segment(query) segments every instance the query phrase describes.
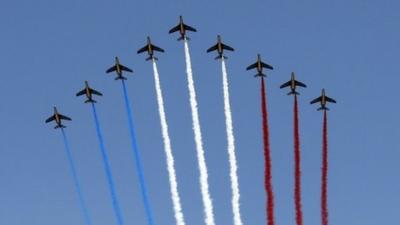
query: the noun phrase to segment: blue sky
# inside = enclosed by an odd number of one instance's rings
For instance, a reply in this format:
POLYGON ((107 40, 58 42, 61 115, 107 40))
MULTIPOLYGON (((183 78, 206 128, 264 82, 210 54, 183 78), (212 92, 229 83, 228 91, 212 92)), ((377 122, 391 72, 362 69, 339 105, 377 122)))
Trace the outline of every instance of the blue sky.
POLYGON ((187 224, 203 225, 203 213, 200 195, 185 71, 183 44, 176 41, 177 35, 168 35, 167 30, 178 23, 178 16, 182 14, 187 23, 197 28, 199 32, 191 35, 190 43, 211 191, 217 224, 232 224, 229 179, 224 120, 220 62, 212 60, 215 56, 204 52, 215 42, 217 34, 238 51, 229 54, 227 62, 239 169, 242 215, 245 224, 264 224, 265 218, 259 83, 244 67, 254 62, 257 53, 276 68, 267 78, 267 84, 277 224, 294 224, 293 181, 292 99, 277 87, 290 78, 290 72, 295 71, 299 80, 310 86, 302 92, 299 100, 303 174, 303 207, 305 224, 318 224, 320 220, 319 203, 322 114, 307 103, 319 94, 322 87, 327 88, 327 94, 338 101, 329 113, 329 204, 331 224, 352 224, 357 225, 396 224, 399 207, 399 149, 398 86, 399 14, 397 1, 257 1, 121 1, 91 0, 83 1, 17 0, 1 2, 0 10, 2 78, 0 84, 1 107, 0 150, 0 168, 1 186, 0 223, 10 225, 83 224, 60 133, 43 122, 52 112, 52 106, 57 105, 61 112, 74 118, 68 125, 67 131, 83 190, 94 225, 116 224, 112 209, 90 107, 74 96, 86 79, 95 88, 105 93, 97 107, 126 224, 145 224, 146 220, 130 148, 129 136, 120 83, 104 72, 113 62, 114 56, 118 55, 123 63, 134 70, 127 83, 136 121, 136 129, 156 224, 175 224, 173 216, 151 66, 136 50, 144 45, 148 34, 155 43, 165 49, 158 63, 183 206, 187 224))

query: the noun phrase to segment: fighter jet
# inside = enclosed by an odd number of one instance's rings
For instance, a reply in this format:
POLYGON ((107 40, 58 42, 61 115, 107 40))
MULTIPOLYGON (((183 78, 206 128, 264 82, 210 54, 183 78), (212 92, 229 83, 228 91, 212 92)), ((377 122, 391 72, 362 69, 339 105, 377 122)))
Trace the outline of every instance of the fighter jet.
POLYGON ((256 68, 257 70, 257 74, 253 76, 256 77, 266 77, 265 73, 264 75, 263 72, 263 68, 267 68, 268 69, 273 70, 273 67, 270 65, 263 62, 262 62, 260 54, 257 54, 257 62, 247 67, 246 70, 250 70, 256 68))
POLYGON ((181 15, 180 17, 180 21, 178 25, 172 28, 169 32, 170 34, 175 32, 179 31, 180 35, 180 38, 176 39, 179 41, 184 40, 189 40, 191 39, 187 36, 186 35, 186 31, 189 31, 196 32, 198 31, 194 28, 185 24, 183 21, 183 19, 181 15))
POLYGON ((51 122, 51 121, 55 120, 56 124, 57 124, 54 128, 54 129, 61 128, 65 128, 67 127, 62 124, 62 120, 67 120, 71 121, 71 118, 70 118, 59 113, 58 112, 55 106, 54 108, 54 114, 45 121, 47 123, 51 122))
POLYGON ((296 91, 296 87, 298 86, 306 88, 306 85, 303 83, 296 80, 295 79, 295 75, 293 71, 291 74, 291 80, 285 83, 280 86, 281 89, 286 87, 290 87, 291 90, 292 91, 287 94, 290 95, 298 95, 300 94, 296 91))
POLYGON ((217 38, 217 44, 211 47, 207 50, 207 53, 211 52, 216 50, 218 52, 218 56, 214 58, 217 60, 218 59, 226 59, 227 57, 223 55, 223 51, 226 50, 233 51, 235 50, 231 47, 222 43, 220 35, 218 35, 217 38))
POLYGON ((328 110, 330 109, 326 107, 327 102, 335 103, 337 102, 333 99, 325 95, 325 91, 326 90, 322 89, 322 93, 321 96, 311 101, 310 104, 314 104, 315 103, 320 102, 321 106, 322 107, 318 108, 318 111, 323 110, 328 110))
POLYGON ((122 80, 126 80, 127 78, 123 76, 122 75, 123 71, 130 72, 134 72, 129 68, 120 64, 119 61, 118 57, 115 57, 115 65, 110 68, 106 71, 106 73, 110 73, 111 72, 116 71, 117 75, 118 76, 114 79, 116 80, 120 79, 122 80))
POLYGON ((137 51, 138 54, 142 53, 147 51, 147 52, 149 56, 150 57, 146 58, 146 61, 154 59, 154 60, 158 60, 154 55, 154 51, 164 52, 165 51, 161 48, 152 44, 151 41, 150 37, 148 35, 147 40, 147 44, 142 48, 137 51))
POLYGON ((85 88, 77 93, 76 96, 80 96, 85 94, 87 98, 87 100, 85 100, 85 103, 96 103, 95 99, 94 101, 93 98, 93 94, 100 96, 103 94, 89 87, 88 81, 85 81, 85 88))

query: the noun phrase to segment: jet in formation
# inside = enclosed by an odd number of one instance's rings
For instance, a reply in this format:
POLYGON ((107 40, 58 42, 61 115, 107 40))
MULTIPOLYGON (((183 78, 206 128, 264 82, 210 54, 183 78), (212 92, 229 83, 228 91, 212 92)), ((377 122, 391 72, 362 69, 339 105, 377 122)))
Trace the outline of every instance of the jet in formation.
POLYGON ((95 95, 102 96, 102 93, 89 87, 88 81, 85 81, 85 88, 77 93, 76 96, 86 95, 87 99, 86 101, 85 99, 85 103, 96 103, 96 102, 93 98, 93 94, 95 95))
POLYGON ((297 86, 305 88, 308 87, 305 84, 296 80, 295 79, 295 75, 293 71, 291 74, 291 80, 285 83, 280 86, 281 89, 286 87, 290 87, 291 91, 287 94, 290 95, 299 95, 299 94, 296 90, 296 88, 297 86))
POLYGON ((226 59, 227 57, 223 55, 224 50, 233 51, 235 50, 231 47, 223 43, 222 43, 220 35, 218 35, 217 38, 217 44, 216 44, 208 49, 207 52, 208 53, 213 51, 217 51, 218 55, 219 56, 215 57, 216 61, 218 59, 226 59))
POLYGON ((250 70, 256 68, 257 72, 257 74, 253 76, 256 77, 266 77, 266 76, 263 72, 263 68, 264 68, 268 69, 273 70, 273 67, 270 65, 266 63, 262 62, 260 54, 257 54, 257 61, 253 64, 247 67, 246 70, 250 70))
POLYGON ((106 71, 106 73, 110 73, 115 71, 117 75, 118 76, 114 79, 116 80, 120 80, 118 79, 124 80, 128 79, 122 75, 123 73, 123 71, 130 72, 134 72, 131 69, 119 63, 119 61, 118 57, 115 57, 115 65, 110 68, 106 71))
POLYGON ((326 107, 327 102, 334 103, 336 103, 337 102, 333 99, 327 96, 326 97, 325 91, 326 90, 322 89, 322 93, 321 96, 311 101, 310 104, 314 104, 315 103, 320 102, 321 105, 319 109, 318 107, 318 111, 323 110, 328 110, 330 109, 326 107))
POLYGON ((65 128, 67 127, 62 124, 62 120, 67 120, 71 121, 71 118, 70 118, 59 113, 58 112, 56 107, 54 107, 54 114, 45 121, 47 123, 52 122, 50 121, 55 121, 56 123, 56 127, 55 125, 54 129, 61 128, 65 128))
POLYGON ((154 56, 154 52, 156 51, 161 52, 165 52, 164 49, 161 48, 152 44, 151 41, 150 37, 148 35, 147 40, 147 44, 142 48, 137 51, 137 54, 144 53, 142 52, 147 52, 149 56, 150 57, 146 58, 146 61, 151 60, 159 60, 154 56))
POLYGON ((178 25, 172 28, 169 32, 170 34, 179 31, 180 35, 181 36, 177 39, 178 41, 185 40, 190 40, 190 38, 186 35, 186 31, 189 31, 196 32, 198 31, 194 28, 190 26, 185 24, 183 21, 182 15, 181 17, 180 15, 179 20, 180 20, 178 25))

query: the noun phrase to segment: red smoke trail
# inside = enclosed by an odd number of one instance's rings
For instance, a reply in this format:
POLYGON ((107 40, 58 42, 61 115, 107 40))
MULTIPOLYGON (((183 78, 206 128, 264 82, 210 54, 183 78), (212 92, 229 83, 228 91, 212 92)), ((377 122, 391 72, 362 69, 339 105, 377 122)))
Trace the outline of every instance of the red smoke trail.
POLYGON ((295 201, 296 223, 298 225, 302 225, 303 223, 302 205, 301 202, 301 168, 300 164, 301 160, 300 151, 299 122, 298 113, 298 106, 297 95, 295 95, 294 104, 294 147, 295 175, 295 187, 294 191, 295 201))
POLYGON ((321 205, 321 213, 322 225, 328 225, 328 217, 327 196, 327 185, 328 165, 328 155, 327 126, 327 113, 325 109, 324 111, 323 126, 323 142, 322 163, 322 176, 321 205))
POLYGON ((274 195, 272 187, 271 163, 270 148, 269 138, 268 119, 267 111, 266 94, 264 80, 263 76, 261 79, 261 89, 262 107, 262 111, 263 135, 264 147, 265 169, 265 188, 267 196, 267 224, 270 225, 274 225, 274 195))

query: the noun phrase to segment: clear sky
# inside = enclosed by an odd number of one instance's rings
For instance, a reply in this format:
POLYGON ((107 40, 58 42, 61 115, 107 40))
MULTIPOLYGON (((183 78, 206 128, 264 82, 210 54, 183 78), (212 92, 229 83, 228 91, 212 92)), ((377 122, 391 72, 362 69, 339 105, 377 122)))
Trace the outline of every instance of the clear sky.
POLYGON ((238 51, 229 54, 227 62, 238 160, 241 195, 241 210, 244 223, 248 225, 265 224, 265 217, 259 83, 245 67, 254 62, 257 53, 276 68, 267 78, 267 84, 277 225, 294 224, 293 181, 292 99, 278 86, 290 78, 290 72, 295 71, 299 80, 310 86, 300 92, 300 119, 303 174, 303 201, 304 223, 314 225, 320 223, 321 113, 307 103, 325 87, 328 95, 338 101, 329 113, 329 197, 330 223, 359 225, 398 224, 400 193, 399 169, 400 145, 398 90, 400 81, 398 65, 400 41, 398 1, 343 0, 331 1, 263 1, 259 0, 239 1, 184 1, 70 0, 66 1, 42 0, 17 0, 0 2, 0 60, 1 64, 0 151, 0 225, 58 225, 83 224, 60 132, 43 122, 52 112, 53 104, 74 120, 67 124, 67 132, 84 194, 94 225, 109 225, 116 224, 103 168, 90 107, 74 96, 82 87, 85 80, 104 94, 97 107, 126 224, 147 224, 131 151, 121 85, 105 73, 117 54, 125 65, 136 71, 128 77, 127 85, 136 121, 136 129, 156 225, 171 225, 175 223, 171 202, 151 65, 135 52, 144 45, 146 36, 150 34, 154 42, 166 50, 165 54, 158 54, 158 64, 182 201, 187 224, 194 225, 204 224, 186 80, 183 43, 176 41, 177 35, 169 35, 168 30, 178 22, 178 16, 182 14, 187 24, 195 26, 199 32, 192 34, 190 43, 210 185, 217 225, 232 224, 229 173, 224 119, 220 62, 213 60, 215 54, 206 54, 205 50, 215 43, 217 34, 238 51))

